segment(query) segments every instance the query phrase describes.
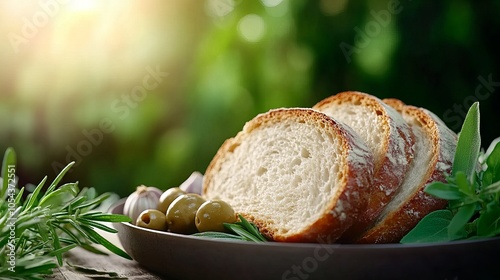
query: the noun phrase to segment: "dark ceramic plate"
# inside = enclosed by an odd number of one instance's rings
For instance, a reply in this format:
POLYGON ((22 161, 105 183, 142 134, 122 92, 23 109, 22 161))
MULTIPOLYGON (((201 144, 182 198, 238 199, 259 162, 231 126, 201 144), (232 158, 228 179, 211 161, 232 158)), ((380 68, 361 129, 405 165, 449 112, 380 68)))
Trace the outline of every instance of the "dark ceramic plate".
MULTIPOLYGON (((411 245, 391 244, 358 245, 286 243, 259 243, 210 239, 144 229, 128 223, 114 223, 119 239, 126 252, 139 263, 148 269, 164 276, 168 279, 287 279, 291 280, 318 279, 443 279, 457 280, 466 279, 500 279, 500 238, 495 238, 479 240, 411 245)), ((111 213, 122 214, 123 200, 110 209, 111 213)))

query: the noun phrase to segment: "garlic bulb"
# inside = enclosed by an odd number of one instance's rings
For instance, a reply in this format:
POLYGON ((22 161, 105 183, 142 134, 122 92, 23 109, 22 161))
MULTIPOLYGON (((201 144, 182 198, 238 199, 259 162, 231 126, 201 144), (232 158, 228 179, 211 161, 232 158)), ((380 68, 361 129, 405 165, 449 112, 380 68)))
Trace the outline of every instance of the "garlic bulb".
POLYGON ((187 193, 192 193, 201 194, 202 190, 203 178, 205 177, 200 172, 196 171, 194 171, 190 176, 190 177, 183 182, 179 187, 179 188, 187 193))
POLYGON ((123 214, 129 216, 134 224, 135 222, 142 211, 149 209, 156 209, 158 205, 160 196, 161 196, 162 192, 161 190, 155 187, 147 187, 143 185, 137 187, 136 191, 129 195, 126 200, 124 205, 123 214))

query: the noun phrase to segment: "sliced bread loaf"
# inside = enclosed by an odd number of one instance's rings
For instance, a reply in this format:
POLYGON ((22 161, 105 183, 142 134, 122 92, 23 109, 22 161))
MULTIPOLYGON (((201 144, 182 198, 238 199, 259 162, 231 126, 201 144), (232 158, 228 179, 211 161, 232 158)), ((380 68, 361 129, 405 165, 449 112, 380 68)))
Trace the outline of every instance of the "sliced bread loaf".
POLYGON ((268 238, 273 241, 334 243, 357 218, 369 193, 365 189, 372 183, 373 171, 373 159, 370 151, 350 128, 315 110, 302 108, 274 109, 257 116, 246 124, 236 136, 225 141, 218 151, 206 170, 203 185, 203 196, 208 199, 221 199, 232 205, 236 212, 257 225, 262 233, 268 238))
POLYGON ((355 223, 342 238, 342 242, 351 242, 359 237, 380 213, 387 203, 389 203, 400 186, 413 157, 414 138, 411 130, 399 113, 376 97, 365 93, 349 91, 340 93, 329 97, 316 104, 313 108, 325 113, 335 119, 348 125, 361 137, 374 156, 374 181, 369 191, 370 192, 367 207, 357 219, 355 223))
POLYGON ((445 174, 450 173, 456 145, 457 136, 436 116, 425 109, 407 105, 396 99, 384 99, 383 101, 396 109, 410 126, 415 136, 415 156, 404 178, 402 185, 396 193, 391 202, 389 202, 380 215, 372 225, 357 242, 362 243, 390 243, 397 242, 426 215, 435 210, 442 209, 447 205, 447 201, 434 198, 424 192, 425 185, 433 181, 445 181, 445 174))

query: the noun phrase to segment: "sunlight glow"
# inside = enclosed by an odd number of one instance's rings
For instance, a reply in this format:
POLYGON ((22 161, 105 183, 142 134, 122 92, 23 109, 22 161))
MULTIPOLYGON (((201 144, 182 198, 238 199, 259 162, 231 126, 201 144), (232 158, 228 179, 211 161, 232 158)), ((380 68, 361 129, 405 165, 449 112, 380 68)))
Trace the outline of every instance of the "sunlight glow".
POLYGON ((86 12, 95 10, 99 8, 103 3, 102 1, 94 0, 72 0, 68 5, 69 10, 76 12, 86 12))

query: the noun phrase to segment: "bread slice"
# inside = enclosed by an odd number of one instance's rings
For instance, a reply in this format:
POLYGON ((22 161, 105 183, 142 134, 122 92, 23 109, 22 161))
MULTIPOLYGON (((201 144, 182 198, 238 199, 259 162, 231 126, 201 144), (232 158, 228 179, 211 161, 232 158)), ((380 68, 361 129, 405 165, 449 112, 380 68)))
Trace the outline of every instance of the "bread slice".
POLYGON ((348 91, 328 97, 312 107, 329 115, 335 119, 348 125, 358 133, 373 154, 374 158, 374 182, 370 189, 370 194, 367 207, 358 218, 356 222, 342 238, 342 242, 350 242, 358 238, 361 233, 369 226, 380 213, 385 205, 390 202, 400 185, 413 158, 413 152, 414 138, 411 130, 398 112, 374 96, 359 92, 348 91))
POLYGON ((398 110, 412 129, 415 136, 415 156, 405 177, 402 185, 392 200, 387 205, 370 229, 357 241, 361 243, 390 243, 397 242, 426 215, 435 210, 442 209, 447 205, 447 201, 435 198, 424 192, 425 185, 433 181, 445 181, 445 175, 450 173, 456 146, 457 135, 453 132, 436 116, 425 109, 407 105, 396 99, 384 99, 383 101, 398 110))
POLYGON ((221 199, 229 203, 240 214, 257 225, 262 233, 270 240, 289 242, 334 243, 353 222, 366 201, 368 193, 365 189, 370 185, 373 174, 373 158, 368 149, 352 130, 322 113, 311 109, 301 108, 289 108, 285 109, 275 109, 257 116, 248 122, 236 136, 225 141, 212 160, 205 173, 202 195, 207 199, 221 199))

